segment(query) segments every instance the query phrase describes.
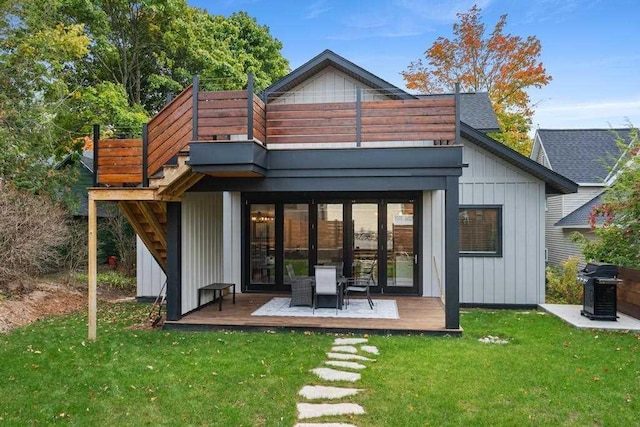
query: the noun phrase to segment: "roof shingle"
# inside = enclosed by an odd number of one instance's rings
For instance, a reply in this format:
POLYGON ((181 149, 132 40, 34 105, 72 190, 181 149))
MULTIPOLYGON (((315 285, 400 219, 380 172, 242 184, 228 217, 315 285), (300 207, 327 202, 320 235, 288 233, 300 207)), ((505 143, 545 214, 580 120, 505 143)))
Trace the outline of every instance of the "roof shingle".
POLYGON ((610 170, 622 154, 616 142, 618 136, 629 142, 631 129, 627 128, 622 129, 564 129, 560 130, 544 129, 536 130, 538 136, 553 170, 579 183, 602 183, 608 175, 610 170))

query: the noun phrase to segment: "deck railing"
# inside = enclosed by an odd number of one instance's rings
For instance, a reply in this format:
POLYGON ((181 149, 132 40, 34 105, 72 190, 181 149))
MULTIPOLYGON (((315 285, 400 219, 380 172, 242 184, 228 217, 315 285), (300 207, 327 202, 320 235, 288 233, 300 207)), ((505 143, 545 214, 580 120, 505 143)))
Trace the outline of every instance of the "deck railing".
POLYGON ((458 95, 447 98, 370 101, 363 102, 361 89, 356 90, 355 102, 342 102, 291 104, 272 103, 267 106, 253 91, 253 78, 249 76, 247 90, 219 91, 199 91, 199 79, 195 76, 192 84, 154 116, 145 128, 142 140, 100 141, 96 164, 99 169, 97 184, 147 184, 147 178, 158 171, 191 142, 256 141, 269 145, 286 144, 354 143, 358 147, 364 143, 429 141, 436 145, 454 145, 457 139, 459 110, 458 95))

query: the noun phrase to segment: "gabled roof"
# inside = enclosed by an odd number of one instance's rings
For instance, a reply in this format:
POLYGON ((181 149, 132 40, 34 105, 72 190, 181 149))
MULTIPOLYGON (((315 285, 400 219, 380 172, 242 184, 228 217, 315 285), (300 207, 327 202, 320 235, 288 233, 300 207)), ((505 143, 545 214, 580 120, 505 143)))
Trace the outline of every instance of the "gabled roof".
MULTIPOLYGON (((460 117, 461 121, 482 132, 497 132, 500 130, 496 115, 487 92, 478 92, 476 93, 460 93, 460 117)), ((425 98, 434 99, 453 97, 455 94, 434 94, 432 95, 417 95, 416 98, 425 98)))
MULTIPOLYGON (((326 50, 296 69, 264 90, 261 96, 275 98, 295 87, 327 67, 331 66, 369 87, 374 88, 393 99, 448 98, 455 94, 444 94, 412 95, 373 74, 330 50, 326 50)), ((480 92, 478 93, 460 93, 460 113, 462 121, 483 132, 499 132, 499 127, 496 116, 487 93, 480 92)))
POLYGON ((631 129, 627 128, 621 129, 537 129, 536 134, 536 142, 540 144, 547 156, 551 169, 579 183, 603 183, 610 171, 622 154, 616 142, 617 135, 629 141, 631 129))
POLYGON ((393 99, 415 99, 414 96, 384 80, 330 50, 327 49, 270 86, 263 90, 262 94, 265 99, 269 97, 277 97, 289 90, 321 71, 328 66, 332 66, 352 78, 372 88, 377 89, 383 94, 393 99))
MULTIPOLYGON (((559 227, 572 228, 580 228, 589 227, 588 220, 590 214, 594 207, 602 204, 602 195, 605 193, 603 192, 587 202, 583 205, 558 221, 554 225, 559 227)), ((602 223, 604 219, 600 216, 597 222, 602 223)))
POLYGON ((575 193, 578 187, 576 183, 564 176, 547 168, 542 165, 499 142, 493 139, 463 122, 460 130, 463 137, 487 151, 523 170, 546 183, 546 194, 560 194, 575 193))

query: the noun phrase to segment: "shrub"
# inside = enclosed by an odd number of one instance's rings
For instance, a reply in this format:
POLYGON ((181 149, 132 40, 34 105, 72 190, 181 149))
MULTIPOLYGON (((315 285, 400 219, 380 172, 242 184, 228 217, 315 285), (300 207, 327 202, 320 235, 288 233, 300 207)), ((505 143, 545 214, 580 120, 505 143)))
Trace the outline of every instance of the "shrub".
POLYGON ((582 303, 582 286, 577 283, 577 276, 578 264, 580 260, 578 257, 571 257, 561 263, 559 267, 549 266, 546 269, 546 301, 549 303, 574 304, 578 304, 582 303))
MULTIPOLYGON (((105 270, 97 273, 97 284, 100 285, 122 290, 131 290, 135 289, 136 283, 135 277, 131 277, 118 270, 105 270)), ((88 281, 88 277, 86 273, 80 273, 75 276, 78 281, 86 285, 88 281)))
POLYGON ((23 279, 31 275, 47 273, 55 270, 59 264, 60 249, 69 239, 69 225, 67 216, 63 207, 53 202, 48 196, 40 195, 34 195, 28 192, 14 189, 8 185, 0 182, 0 286, 17 279, 23 279))

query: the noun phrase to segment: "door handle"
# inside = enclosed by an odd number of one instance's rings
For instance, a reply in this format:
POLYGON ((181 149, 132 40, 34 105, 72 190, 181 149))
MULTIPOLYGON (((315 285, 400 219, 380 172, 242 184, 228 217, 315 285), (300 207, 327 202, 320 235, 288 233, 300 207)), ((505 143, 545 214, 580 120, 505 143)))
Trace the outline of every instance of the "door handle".
POLYGON ((418 256, 416 253, 414 256, 414 264, 416 264, 417 266, 418 262, 418 256))

